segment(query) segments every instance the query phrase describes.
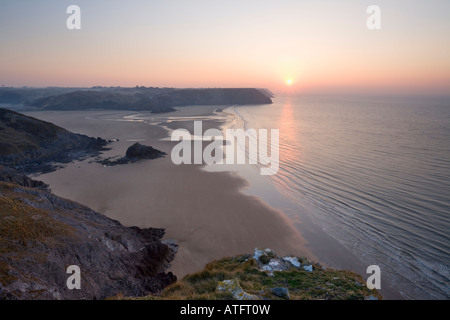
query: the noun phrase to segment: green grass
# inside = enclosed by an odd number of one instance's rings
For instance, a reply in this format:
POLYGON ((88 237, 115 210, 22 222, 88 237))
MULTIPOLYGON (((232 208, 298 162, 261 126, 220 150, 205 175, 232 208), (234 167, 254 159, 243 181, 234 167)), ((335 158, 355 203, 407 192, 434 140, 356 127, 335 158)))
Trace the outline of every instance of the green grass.
POLYGON ((310 300, 327 299, 345 300, 349 299, 356 300, 372 295, 380 299, 382 298, 376 290, 369 290, 365 285, 362 277, 352 272, 332 269, 324 269, 318 264, 314 265, 313 273, 306 271, 301 268, 297 269, 293 267, 289 270, 281 272, 274 272, 274 276, 270 276, 265 272, 259 271, 257 263, 251 258, 245 261, 248 255, 221 259, 211 262, 200 272, 188 275, 165 289, 160 296, 148 296, 141 299, 182 300, 186 299, 201 300, 215 300, 232 299, 231 295, 215 291, 219 281, 237 278, 241 286, 247 293, 270 299, 280 299, 272 294, 270 289, 276 287, 285 287, 289 290, 290 300, 310 300))

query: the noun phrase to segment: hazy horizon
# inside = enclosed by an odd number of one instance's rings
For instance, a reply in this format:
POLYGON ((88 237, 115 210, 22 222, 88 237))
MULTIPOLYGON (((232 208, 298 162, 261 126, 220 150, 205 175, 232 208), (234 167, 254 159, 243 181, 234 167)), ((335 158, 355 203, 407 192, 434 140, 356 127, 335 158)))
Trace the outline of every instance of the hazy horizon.
POLYGON ((187 2, 173 1, 160 2, 139 0, 129 1, 39 1, 33 2, 4 0, 0 5, 0 85, 16 87, 72 87, 113 86, 130 87, 141 86, 189 88, 228 87, 249 87, 266 88, 276 93, 343 94, 425 94, 447 95, 450 90, 450 22, 448 18, 450 2, 441 0, 423 1, 340 1, 231 1, 225 2, 200 0, 187 2), (81 30, 69 30, 66 25, 68 6, 74 4, 81 8, 81 30), (378 5, 381 10, 381 30, 369 30, 365 23, 370 15, 365 11, 369 5, 378 5))

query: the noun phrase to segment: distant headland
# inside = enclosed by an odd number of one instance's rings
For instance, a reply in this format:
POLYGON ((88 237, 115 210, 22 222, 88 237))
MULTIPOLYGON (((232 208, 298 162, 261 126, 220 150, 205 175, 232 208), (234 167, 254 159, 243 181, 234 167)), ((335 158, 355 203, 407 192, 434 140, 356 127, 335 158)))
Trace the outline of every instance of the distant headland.
POLYGON ((7 87, 0 88, 0 104, 11 104, 37 108, 44 110, 91 110, 95 109, 118 110, 149 111, 155 113, 159 113, 175 111, 174 107, 180 107, 192 105, 233 105, 272 104, 272 94, 268 89, 245 88, 193 88, 183 89, 135 86, 137 87, 106 87, 97 86, 88 88, 71 88, 55 87, 39 88, 23 87, 19 88, 7 87))

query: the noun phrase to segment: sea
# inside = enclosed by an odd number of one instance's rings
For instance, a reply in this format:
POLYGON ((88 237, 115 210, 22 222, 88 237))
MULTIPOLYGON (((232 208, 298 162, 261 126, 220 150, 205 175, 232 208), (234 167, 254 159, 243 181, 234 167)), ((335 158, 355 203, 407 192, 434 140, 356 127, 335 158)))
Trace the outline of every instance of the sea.
MULTIPOLYGON (((382 283, 396 290, 403 299, 450 299, 450 97, 422 96, 276 96, 272 105, 244 106, 232 106, 223 110, 235 117, 234 126, 246 129, 279 129, 279 170, 275 175, 263 177, 283 196, 291 202, 291 218, 301 220, 306 218, 360 261, 362 265, 379 265, 382 283)), ((260 190, 260 196, 270 203, 274 193, 260 190)))

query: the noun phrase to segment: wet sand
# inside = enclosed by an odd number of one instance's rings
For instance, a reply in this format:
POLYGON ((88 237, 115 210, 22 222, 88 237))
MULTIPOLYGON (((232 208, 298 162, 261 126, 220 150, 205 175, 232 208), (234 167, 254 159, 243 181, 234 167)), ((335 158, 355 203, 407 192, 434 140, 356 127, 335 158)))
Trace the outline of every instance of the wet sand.
MULTIPOLYGON (((166 131, 161 126, 153 125, 127 117, 136 113, 120 111, 79 111, 73 112, 47 111, 45 112, 26 112, 31 116, 54 123, 71 131, 105 139, 120 139, 111 145, 112 149, 103 153, 100 157, 123 156, 127 148, 136 141, 152 146, 168 154, 164 159, 144 160, 130 164, 106 167, 89 159, 72 163, 57 171, 39 176, 38 179, 47 183, 55 194, 79 202, 128 226, 164 228, 166 232, 164 239, 173 239, 177 241, 179 249, 171 269, 178 277, 201 270, 207 262, 227 256, 253 252, 253 248, 273 248, 279 255, 293 254, 316 260, 306 246, 306 241, 283 213, 272 208, 258 198, 241 192, 248 183, 233 172, 207 172, 198 165, 174 165, 169 154, 176 143, 160 139, 168 136, 166 131), (115 121, 121 119, 129 121, 115 121)), ((187 117, 210 112, 196 108, 183 108, 182 113, 167 114, 168 118, 182 114, 187 117)), ((222 123, 217 120, 209 120, 203 127, 220 127, 222 123)), ((175 127, 174 123, 170 123, 169 127, 175 127)))

